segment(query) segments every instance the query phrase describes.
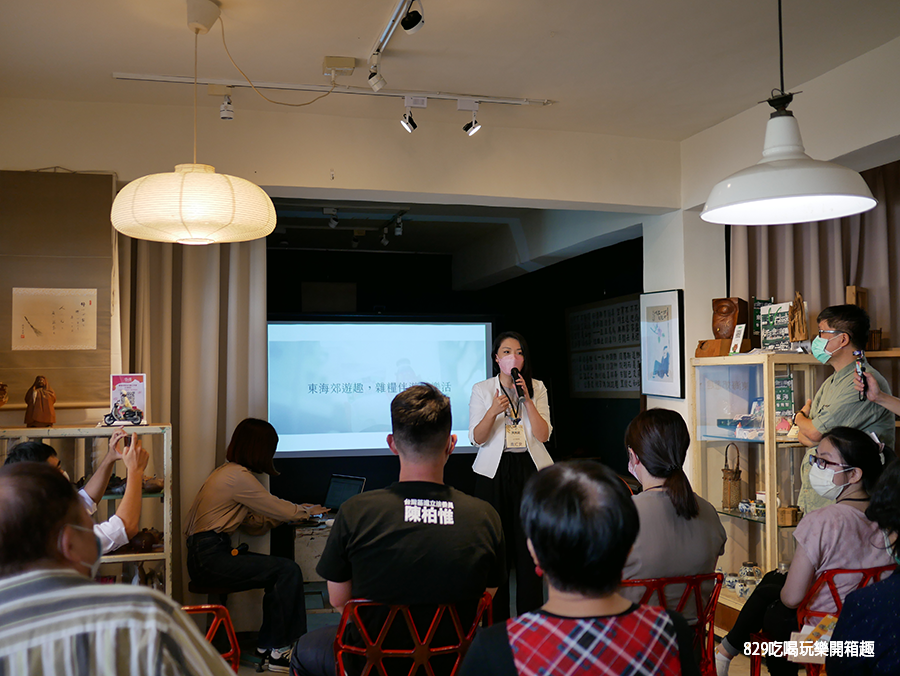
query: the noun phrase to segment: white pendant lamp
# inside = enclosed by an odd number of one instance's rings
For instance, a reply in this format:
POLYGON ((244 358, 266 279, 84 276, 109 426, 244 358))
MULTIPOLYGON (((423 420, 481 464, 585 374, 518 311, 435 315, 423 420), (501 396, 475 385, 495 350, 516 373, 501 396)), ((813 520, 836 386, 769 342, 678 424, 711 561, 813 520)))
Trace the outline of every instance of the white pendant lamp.
POLYGON ((756 165, 740 171, 722 180, 712 189, 701 216, 703 220, 713 223, 733 225, 767 225, 803 223, 839 218, 868 211, 877 204, 864 180, 857 172, 834 163, 812 159, 805 153, 797 121, 787 109, 794 95, 784 92, 783 75, 783 47, 781 43, 781 0, 779 0, 779 39, 782 58, 781 90, 776 90, 767 102, 774 108, 767 125, 762 159, 756 165))
POLYGON ((219 7, 209 0, 188 0, 188 25, 195 34, 194 133, 194 163, 177 165, 174 172, 148 175, 128 183, 117 195, 111 208, 111 221, 116 230, 131 237, 153 241, 188 244, 204 244, 247 241, 265 237, 273 231, 276 223, 276 215, 271 199, 260 187, 245 179, 216 173, 214 167, 196 162, 197 71, 196 60, 197 50, 196 35, 206 33, 219 17, 219 7))

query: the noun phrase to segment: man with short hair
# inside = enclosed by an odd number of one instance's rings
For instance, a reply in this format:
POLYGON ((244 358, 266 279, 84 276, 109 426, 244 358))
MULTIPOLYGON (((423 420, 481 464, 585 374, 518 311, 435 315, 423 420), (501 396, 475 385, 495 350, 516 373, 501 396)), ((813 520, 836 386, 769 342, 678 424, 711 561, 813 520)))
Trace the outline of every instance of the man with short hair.
POLYGON ((90 519, 71 485, 60 472, 46 463, 22 462, 0 468, 0 673, 21 676, 56 676, 62 674, 88 674, 95 676, 168 674, 225 676, 231 672, 226 663, 174 601, 149 588, 127 585, 100 585, 91 581, 100 559, 100 550, 90 519))
MULTIPOLYGON (((494 593, 504 577, 504 546, 500 517, 489 504, 443 484, 443 469, 458 440, 451 432, 450 400, 432 385, 423 383, 404 390, 391 403, 392 433, 386 437, 391 451, 400 457, 400 480, 384 489, 367 492, 347 500, 341 507, 316 570, 327 582, 331 604, 340 610, 352 598, 363 598, 387 604, 430 605, 449 603, 470 605, 472 611, 486 588, 494 593)), ((332 646, 337 628, 329 627, 301 636, 292 656, 292 673, 302 676, 336 674, 332 646)))
MULTIPOLYGON (((838 426, 845 426, 876 434, 881 442, 893 448, 895 441, 895 423, 893 414, 875 403, 861 398, 854 385, 856 351, 863 351, 868 341, 870 322, 867 312, 855 305, 847 304, 827 307, 817 316, 818 334, 812 342, 812 353, 820 362, 833 368, 834 372, 795 416, 794 423, 799 427, 799 441, 809 448, 801 465, 801 486, 798 503, 804 513, 832 504, 833 500, 821 496, 814 491, 809 482, 809 456, 815 454, 815 449, 825 433, 838 426)), ((890 394, 890 386, 881 374, 866 363, 865 368, 876 380, 881 391, 890 394)))

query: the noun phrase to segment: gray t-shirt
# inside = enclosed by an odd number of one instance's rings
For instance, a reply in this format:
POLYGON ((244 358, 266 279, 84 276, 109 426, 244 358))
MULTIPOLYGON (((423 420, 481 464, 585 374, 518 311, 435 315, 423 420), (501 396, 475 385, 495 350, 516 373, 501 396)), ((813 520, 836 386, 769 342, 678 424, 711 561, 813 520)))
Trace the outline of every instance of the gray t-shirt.
MULTIPOLYGON (((716 511, 710 503, 695 494, 699 509, 698 515, 690 520, 677 515, 671 500, 664 489, 651 489, 633 497, 639 515, 640 531, 623 570, 623 579, 640 579, 687 576, 715 572, 717 558, 724 553, 726 534, 716 511)), ((640 587, 622 587, 619 593, 637 603, 645 590, 640 587)), ((683 588, 668 587, 667 594, 668 609, 674 610, 683 588)), ((696 609, 691 601, 680 613, 689 621, 696 619, 696 609)), ((658 605, 655 596, 648 604, 658 605)))

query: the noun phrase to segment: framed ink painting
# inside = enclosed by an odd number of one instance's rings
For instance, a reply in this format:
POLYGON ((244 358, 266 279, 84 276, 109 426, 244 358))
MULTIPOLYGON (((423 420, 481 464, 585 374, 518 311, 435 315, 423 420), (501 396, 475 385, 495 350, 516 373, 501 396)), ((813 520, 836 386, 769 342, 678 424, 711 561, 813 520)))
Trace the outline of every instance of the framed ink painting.
POLYGON ((641 379, 642 394, 678 398, 685 397, 683 349, 683 290, 673 290, 644 294, 640 296, 641 379))

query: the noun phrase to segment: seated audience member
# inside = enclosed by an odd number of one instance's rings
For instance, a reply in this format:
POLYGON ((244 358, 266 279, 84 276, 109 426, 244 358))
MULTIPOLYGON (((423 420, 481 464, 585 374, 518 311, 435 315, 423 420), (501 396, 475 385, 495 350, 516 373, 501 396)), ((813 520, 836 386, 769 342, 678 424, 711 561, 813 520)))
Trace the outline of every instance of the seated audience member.
MULTIPOLYGON (((641 483, 643 491, 633 498, 639 516, 641 527, 623 570, 623 579, 640 579, 697 575, 714 572, 717 558, 724 552, 726 534, 715 508, 708 502, 695 494, 682 467, 690 444, 690 438, 686 424, 677 412, 664 409, 651 409, 641 413, 630 422, 625 435, 629 471, 641 483)), ((624 587, 619 590, 620 595, 638 603, 645 589, 641 587, 624 587)), ((684 590, 671 585, 667 590, 667 602, 673 609, 684 590)), ((689 602, 682 613, 689 622, 696 619, 696 605, 689 602)))
POLYGON ((60 473, 45 463, 23 462, 0 468, 0 674, 36 676, 57 676, 65 674, 90 674, 94 676, 129 676, 133 674, 227 675, 231 673, 226 663, 198 631, 193 621, 169 598, 147 587, 113 584, 104 586, 91 581, 102 555, 91 522, 71 484, 60 473))
MULTIPOLYGON (((862 589, 850 593, 845 601, 831 640, 837 642, 871 642, 873 655, 851 654, 845 649, 842 655, 830 655, 825 662, 828 676, 894 676, 900 673, 900 577, 895 570, 888 578, 862 589)), ((900 564, 900 462, 892 462, 887 466, 874 490, 866 515, 881 527, 885 538, 885 544, 895 563, 900 564)))
POLYGON ((566 676, 581 674, 700 674, 692 650, 693 635, 685 620, 678 613, 630 602, 617 592, 624 563, 639 530, 638 512, 625 485, 613 472, 594 461, 562 462, 542 470, 528 481, 523 495, 521 517, 530 550, 538 570, 548 582, 549 600, 539 609, 479 631, 464 660, 460 676, 506 676, 542 674, 566 676))
MULTIPOLYGON (((117 450, 119 442, 129 435, 123 429, 117 429, 109 439, 109 450, 92 476, 78 494, 89 515, 94 515, 98 504, 105 492, 117 460, 123 460, 127 470, 126 488, 113 516, 109 520, 92 526, 100 541, 102 553, 106 554, 127 544, 138 532, 142 503, 143 474, 149 460, 149 455, 133 432, 130 443, 121 452, 117 450)), ((30 441, 17 444, 8 454, 5 466, 24 461, 45 462, 58 469, 65 475, 56 452, 52 447, 39 441, 30 441)))
MULTIPOLYGON (((791 632, 798 630, 796 611, 816 577, 830 569, 860 569, 889 565, 893 560, 885 546, 883 536, 877 524, 867 518, 866 510, 869 505, 869 496, 882 472, 886 460, 892 457, 891 452, 862 431, 838 426, 824 436, 813 455, 809 481, 817 493, 836 502, 805 515, 794 531, 796 549, 787 575, 773 571, 766 574, 744 605, 731 631, 722 641, 716 655, 717 676, 727 675, 731 659, 743 649, 752 632, 763 630, 776 641, 789 640, 791 632)), ((783 658, 769 656, 766 661, 771 675, 796 674, 798 665, 783 658)), ((827 588, 811 602, 811 610, 829 612, 836 608, 827 588)), ((859 581, 856 576, 835 579, 841 600, 859 581)))
MULTIPOLYGON (((423 383, 403 390, 391 403, 392 434, 387 435, 387 444, 400 461, 399 481, 384 489, 370 491, 351 498, 342 504, 316 570, 327 582, 331 604, 340 610, 351 599, 362 598, 388 604, 420 605, 457 604, 464 627, 470 623, 477 601, 487 589, 495 593, 505 574, 503 531, 499 515, 488 503, 443 484, 443 469, 458 440, 451 432, 451 401, 432 385, 423 383)), ((337 627, 328 627, 306 634, 298 643, 290 666, 298 676, 336 674, 333 646, 337 627)))
MULTIPOLYGON (((854 385, 856 356, 852 352, 865 349, 870 331, 870 319, 863 309, 854 304, 825 307, 818 315, 818 335, 812 340, 811 353, 822 363, 834 369, 834 373, 826 379, 812 400, 808 400, 793 419, 799 430, 799 441, 810 449, 801 465, 801 487, 798 498, 798 506, 806 514, 824 506, 834 504, 831 500, 816 493, 810 484, 808 458, 816 453, 816 446, 827 432, 838 426, 849 427, 877 435, 879 441, 891 447, 895 446, 895 427, 893 414, 870 401, 860 401, 854 385)), ((872 366, 866 363, 867 372, 874 377, 883 392, 890 392, 889 384, 872 366)))
POLYGON ((302 520, 327 510, 319 506, 293 503, 273 496, 252 473, 256 472, 277 476, 273 461, 278 442, 277 432, 271 424, 263 420, 248 417, 237 425, 226 451, 226 462, 211 473, 204 483, 194 501, 186 520, 187 566, 191 581, 204 586, 229 588, 235 591, 264 588, 262 624, 259 631, 257 653, 271 671, 288 672, 291 644, 306 632, 307 624, 302 571, 294 561, 281 557, 249 552, 233 556, 231 536, 238 528, 252 535, 259 535, 282 523, 302 520))

